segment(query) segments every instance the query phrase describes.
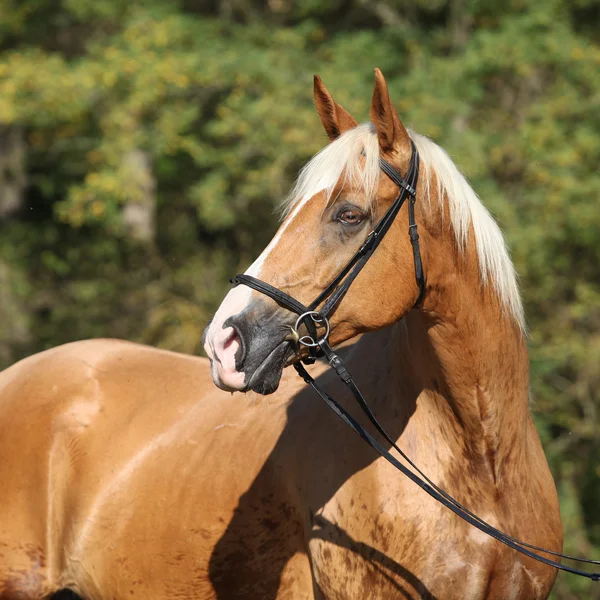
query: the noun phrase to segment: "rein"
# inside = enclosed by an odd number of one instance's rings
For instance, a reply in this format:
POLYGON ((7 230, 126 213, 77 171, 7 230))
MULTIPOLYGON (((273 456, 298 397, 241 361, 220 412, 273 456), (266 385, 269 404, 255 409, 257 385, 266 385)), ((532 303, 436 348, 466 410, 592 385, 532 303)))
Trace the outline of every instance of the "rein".
POLYGON ((309 356, 301 360, 306 364, 313 364, 318 357, 324 356, 351 393, 363 412, 378 432, 391 447, 396 450, 409 468, 395 457, 333 398, 319 386, 301 363, 293 364, 296 371, 338 417, 381 456, 438 502, 445 506, 472 526, 520 553, 552 567, 600 582, 600 572, 587 572, 567 566, 534 552, 541 552, 558 558, 599 565, 600 561, 579 558, 552 551, 523 542, 497 529, 470 511, 428 478, 389 436, 373 414, 343 361, 332 349, 327 339, 330 331, 329 318, 352 284, 380 244, 403 205, 408 200, 409 235, 412 247, 415 269, 415 278, 420 291, 414 306, 419 306, 425 295, 425 283, 414 211, 419 170, 419 157, 415 144, 411 139, 412 154, 405 179, 383 158, 379 159, 380 169, 400 188, 398 196, 349 262, 312 303, 307 306, 273 286, 250 275, 241 274, 231 279, 233 285, 245 285, 269 297, 285 308, 299 315, 288 339, 308 348, 309 356), (301 336, 298 330, 301 324, 305 325, 310 334, 301 336), (325 332, 319 337, 317 328, 324 328, 325 332))

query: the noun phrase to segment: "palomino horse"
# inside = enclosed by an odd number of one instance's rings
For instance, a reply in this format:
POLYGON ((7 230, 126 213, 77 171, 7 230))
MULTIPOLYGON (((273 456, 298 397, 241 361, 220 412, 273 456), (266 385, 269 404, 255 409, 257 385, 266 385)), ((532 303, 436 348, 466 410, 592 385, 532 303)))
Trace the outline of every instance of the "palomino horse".
MULTIPOLYGON (((204 334, 210 361, 110 340, 79 342, 34 355, 0 375, 0 599, 43 598, 67 587, 85 599, 381 599, 540 599, 548 597, 556 572, 487 537, 438 504, 376 455, 326 409, 285 365, 294 360, 295 346, 289 335, 296 317, 267 297, 241 285, 230 291, 204 334)), ((560 551, 562 536, 557 495, 528 405, 528 364, 522 309, 513 269, 500 230, 447 155, 430 140, 406 130, 392 107, 383 75, 377 71, 369 125, 358 125, 315 78, 315 104, 331 143, 305 167, 288 201, 286 218, 271 243, 248 271, 305 303, 319 294, 357 249, 397 194, 397 187, 379 172, 380 155, 405 174, 413 140, 421 158, 416 207, 426 284, 424 300, 412 311, 418 295, 405 208, 398 214, 388 234, 332 315, 330 341, 337 344, 362 335, 340 351, 378 417, 401 447, 435 482, 491 524, 529 543, 560 551)), ((321 385, 337 396, 345 394, 336 378, 319 363, 311 369, 321 385)))

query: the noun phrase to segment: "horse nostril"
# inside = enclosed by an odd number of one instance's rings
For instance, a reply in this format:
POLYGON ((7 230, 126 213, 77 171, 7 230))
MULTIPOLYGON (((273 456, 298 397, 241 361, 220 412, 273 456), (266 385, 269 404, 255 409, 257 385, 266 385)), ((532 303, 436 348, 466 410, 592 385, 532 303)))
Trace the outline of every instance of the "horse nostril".
POLYGON ((235 367, 238 372, 242 371, 246 355, 246 345, 240 329, 231 317, 223 325, 223 329, 232 328, 230 333, 224 342, 223 347, 226 350, 237 344, 234 357, 235 361, 235 367))
POLYGON ((231 328, 231 332, 227 338, 225 340, 223 344, 223 348, 224 350, 228 350, 234 342, 240 341, 239 340, 239 336, 237 332, 234 328, 231 328))

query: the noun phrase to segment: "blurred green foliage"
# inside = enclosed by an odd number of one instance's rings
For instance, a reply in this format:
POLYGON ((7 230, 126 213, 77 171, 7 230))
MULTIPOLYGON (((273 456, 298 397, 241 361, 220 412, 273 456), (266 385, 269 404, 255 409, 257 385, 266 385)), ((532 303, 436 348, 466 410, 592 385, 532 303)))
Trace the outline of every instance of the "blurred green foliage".
MULTIPOLYGON (((148 0, 142 4, 117 0, 0 0, 0 368, 26 355, 77 338, 117 336, 189 353, 200 353, 202 329, 227 288, 227 278, 244 266, 265 246, 277 226, 274 209, 302 164, 326 142, 312 105, 312 73, 318 72, 339 101, 362 120, 367 118, 374 65, 383 69, 404 122, 431 136, 450 152, 505 229, 521 279, 531 332, 532 394, 534 411, 561 494, 568 552, 600 556, 600 434, 598 430, 600 405, 600 171, 600 0, 337 0, 325 3, 314 0, 148 0)), ((600 598, 599 587, 561 574, 553 598, 600 598)))

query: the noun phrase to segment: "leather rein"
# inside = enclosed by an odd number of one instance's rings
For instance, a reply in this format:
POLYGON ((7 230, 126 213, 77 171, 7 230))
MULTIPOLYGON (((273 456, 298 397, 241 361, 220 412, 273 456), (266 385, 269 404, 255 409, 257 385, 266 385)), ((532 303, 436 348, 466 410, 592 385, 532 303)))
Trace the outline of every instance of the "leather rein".
POLYGON ((380 169, 399 187, 399 194, 359 249, 340 272, 312 303, 307 306, 273 286, 250 275, 240 274, 230 280, 233 285, 245 285, 269 297, 283 307, 299 315, 288 339, 308 348, 309 356, 301 360, 306 364, 313 364, 316 358, 324 356, 351 393, 365 415, 378 432, 409 466, 397 459, 332 397, 320 387, 300 362, 294 363, 294 368, 303 379, 338 417, 382 457, 432 497, 474 527, 511 548, 527 556, 552 567, 600 582, 600 572, 588 572, 567 566, 537 553, 541 552, 559 558, 590 564, 600 565, 600 561, 579 558, 552 551, 523 542, 497 529, 470 511, 426 476, 389 436, 373 414, 343 361, 333 350, 328 341, 330 316, 347 292, 350 286, 371 257, 388 231, 403 205, 408 201, 409 235, 413 252, 416 282, 419 288, 419 294, 414 306, 418 306, 425 296, 425 282, 414 210, 420 162, 415 143, 411 140, 412 154, 405 179, 384 158, 379 158, 380 169), (306 327, 309 335, 300 336, 299 329, 303 323, 306 327), (319 337, 318 329, 326 329, 319 337))

